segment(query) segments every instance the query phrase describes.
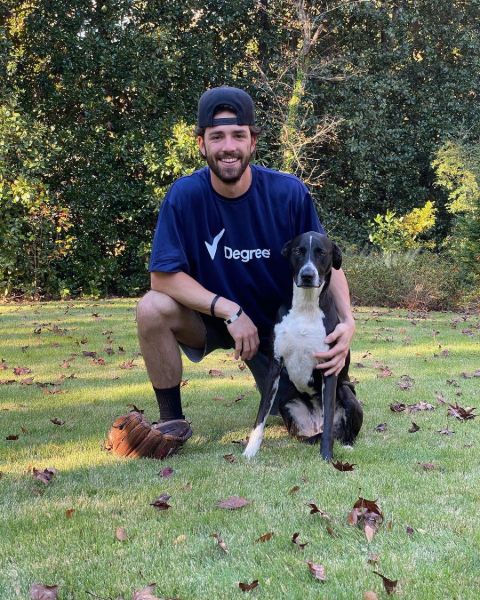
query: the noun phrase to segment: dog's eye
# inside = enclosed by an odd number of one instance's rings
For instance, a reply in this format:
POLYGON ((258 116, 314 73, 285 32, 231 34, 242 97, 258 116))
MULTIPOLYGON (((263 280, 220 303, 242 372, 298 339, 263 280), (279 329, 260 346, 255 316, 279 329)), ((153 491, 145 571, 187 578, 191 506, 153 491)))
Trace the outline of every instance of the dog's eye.
POLYGON ((305 254, 305 249, 301 247, 296 247, 292 250, 292 254, 296 256, 301 256, 305 254))
POLYGON ((315 250, 314 251, 317 256, 322 256, 326 255, 326 252, 321 248, 315 248, 315 250))

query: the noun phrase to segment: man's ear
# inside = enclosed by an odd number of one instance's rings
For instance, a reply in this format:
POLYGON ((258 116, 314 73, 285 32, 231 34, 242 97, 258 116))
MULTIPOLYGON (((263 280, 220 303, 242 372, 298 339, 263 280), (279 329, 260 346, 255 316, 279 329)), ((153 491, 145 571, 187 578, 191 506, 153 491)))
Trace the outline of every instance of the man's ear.
POLYGON ((204 158, 206 156, 205 149, 205 145, 203 136, 197 136, 197 141, 200 152, 204 158))
POLYGON ((291 242, 293 241, 289 240, 284 246, 281 251, 282 256, 286 258, 289 258, 291 251, 291 242))
POLYGON ((341 268, 342 262, 342 254, 340 248, 334 243, 333 242, 332 255, 332 265, 334 269, 338 270, 341 268))

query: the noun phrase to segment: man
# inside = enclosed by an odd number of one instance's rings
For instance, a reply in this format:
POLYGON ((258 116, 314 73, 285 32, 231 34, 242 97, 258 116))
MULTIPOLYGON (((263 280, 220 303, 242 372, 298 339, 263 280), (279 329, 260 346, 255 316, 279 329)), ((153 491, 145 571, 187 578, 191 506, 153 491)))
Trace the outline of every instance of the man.
MULTIPOLYGON (((218 87, 206 91, 199 100, 197 129, 199 149, 209 166, 174 182, 162 205, 154 238, 150 264, 151 290, 138 303, 137 317, 140 346, 159 406, 161 423, 172 421, 172 431, 180 421, 184 428, 180 391, 182 365, 179 345, 192 361, 196 362, 216 348, 235 348, 235 358, 244 360, 251 370, 260 389, 266 374, 268 342, 279 306, 289 303, 292 292, 291 274, 281 252, 283 245, 298 234, 312 230, 323 232, 306 186, 295 177, 251 164, 259 131, 256 126, 253 100, 245 91, 231 87, 218 87)), ((325 374, 339 373, 344 365, 355 327, 350 305, 348 286, 343 271, 333 271, 330 285, 341 322, 326 340, 333 345, 328 352, 314 354, 325 374)))

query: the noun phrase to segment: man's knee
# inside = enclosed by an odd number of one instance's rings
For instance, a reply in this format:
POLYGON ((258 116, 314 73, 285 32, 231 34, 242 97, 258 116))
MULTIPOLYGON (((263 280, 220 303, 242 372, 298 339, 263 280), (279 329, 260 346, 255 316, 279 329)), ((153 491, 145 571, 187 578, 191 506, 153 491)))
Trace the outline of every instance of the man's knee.
POLYGON ((169 296, 163 293, 151 290, 144 295, 137 304, 136 315, 138 327, 140 331, 145 332, 153 328, 156 329, 168 326, 173 326, 174 321, 178 314, 179 306, 177 302, 169 296))

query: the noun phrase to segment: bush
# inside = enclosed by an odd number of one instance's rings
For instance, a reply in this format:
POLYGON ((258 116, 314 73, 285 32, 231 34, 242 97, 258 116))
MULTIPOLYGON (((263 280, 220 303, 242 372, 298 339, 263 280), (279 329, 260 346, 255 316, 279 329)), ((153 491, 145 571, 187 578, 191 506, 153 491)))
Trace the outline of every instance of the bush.
POLYGON ((403 253, 384 255, 375 253, 367 254, 345 254, 343 267, 349 283, 353 303, 359 305, 402 307, 414 310, 444 310, 456 308, 462 303, 464 292, 459 270, 455 263, 441 256, 426 252, 411 251, 403 253))

